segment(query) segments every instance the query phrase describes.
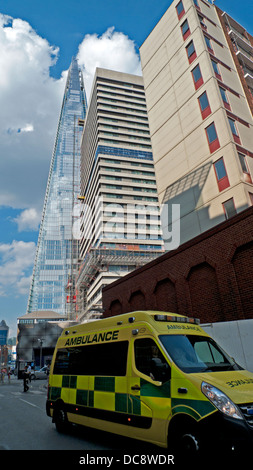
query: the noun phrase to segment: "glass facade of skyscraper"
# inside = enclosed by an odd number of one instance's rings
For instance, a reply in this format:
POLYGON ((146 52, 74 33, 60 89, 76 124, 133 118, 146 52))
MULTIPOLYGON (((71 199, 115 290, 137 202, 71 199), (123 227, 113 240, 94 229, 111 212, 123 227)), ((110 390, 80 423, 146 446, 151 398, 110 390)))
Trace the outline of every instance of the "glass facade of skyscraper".
POLYGON ((85 118, 87 105, 82 75, 75 58, 73 58, 68 74, 58 126, 50 168, 44 204, 35 261, 28 302, 27 313, 39 310, 53 310, 61 314, 66 314, 66 287, 69 276, 78 259, 78 241, 72 238, 73 209, 79 193, 80 183, 80 142, 82 130, 78 123, 85 118))

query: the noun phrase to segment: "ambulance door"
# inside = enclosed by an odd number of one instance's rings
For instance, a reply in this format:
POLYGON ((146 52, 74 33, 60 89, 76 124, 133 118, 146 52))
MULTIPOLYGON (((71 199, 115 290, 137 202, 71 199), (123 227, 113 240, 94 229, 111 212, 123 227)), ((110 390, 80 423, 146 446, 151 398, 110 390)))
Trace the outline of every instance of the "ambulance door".
POLYGON ((167 438, 167 432, 168 418, 171 412, 170 384, 171 378, 171 367, 155 339, 148 337, 133 338, 132 351, 132 371, 129 383, 129 394, 130 410, 136 423, 137 435, 143 436, 143 431, 145 434, 149 430, 150 439, 154 442, 165 442, 167 438))

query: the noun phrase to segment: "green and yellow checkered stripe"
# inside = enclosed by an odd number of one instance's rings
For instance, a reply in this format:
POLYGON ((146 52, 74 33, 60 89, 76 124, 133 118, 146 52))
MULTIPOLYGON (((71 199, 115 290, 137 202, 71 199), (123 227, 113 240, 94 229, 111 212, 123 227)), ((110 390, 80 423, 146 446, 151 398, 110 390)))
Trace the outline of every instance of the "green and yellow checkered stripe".
POLYGON ((157 418, 164 420, 171 412, 173 416, 178 413, 188 414, 198 420, 212 412, 214 407, 207 401, 197 400, 193 400, 185 398, 171 398, 170 381, 158 386, 141 378, 135 377, 111 377, 91 376, 55 375, 50 377, 49 392, 49 401, 54 402, 60 399, 66 404, 69 411, 78 413, 103 419, 114 420, 113 416, 120 422, 142 427, 141 421, 144 421, 143 427, 151 427, 152 419, 157 418), (132 393, 126 393, 128 386, 135 386, 140 387, 140 390, 136 390, 132 393), (129 423, 129 417, 133 417, 133 421, 129 423))
POLYGON ((55 401, 60 398, 66 403, 75 404, 75 405, 92 407, 105 410, 131 414, 141 415, 141 404, 139 396, 130 396, 126 393, 127 387, 127 377, 99 377, 77 376, 52 376, 49 388, 49 400, 55 401))

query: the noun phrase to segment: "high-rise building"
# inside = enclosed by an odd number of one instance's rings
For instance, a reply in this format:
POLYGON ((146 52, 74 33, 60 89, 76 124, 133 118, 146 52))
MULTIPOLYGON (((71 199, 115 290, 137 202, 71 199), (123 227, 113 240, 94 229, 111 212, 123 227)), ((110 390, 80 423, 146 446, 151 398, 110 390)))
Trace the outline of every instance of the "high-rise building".
MULTIPOLYGON (((162 228, 170 231, 172 224, 172 206, 177 203, 180 207, 180 238, 182 243, 205 231, 253 204, 253 121, 252 117, 253 105, 253 37, 233 18, 206 0, 175 0, 147 38, 140 49, 150 128, 159 200, 163 204, 162 219, 162 228)), ((167 246, 165 238, 165 250, 167 246)))
POLYGON ((106 285, 153 259, 164 251, 160 223, 160 216, 145 97, 142 77, 98 68, 95 75, 81 146, 81 195, 83 199, 81 217, 81 233, 80 254, 82 259, 76 284, 78 313, 79 317, 96 315, 102 306, 102 288, 106 285))
MULTIPOLYGON (((7 341, 8 337, 9 328, 4 320, 3 319, 0 323, 0 346, 2 346, 7 345, 7 341)), ((1 362, 0 360, 0 364, 1 366, 1 362)))
POLYGON ((34 266, 27 309, 27 313, 44 310, 52 310, 60 314, 69 316, 67 309, 65 289, 69 278, 73 278, 73 271, 77 267, 78 255, 78 242, 73 236, 72 229, 74 213, 74 205, 80 190, 80 148, 81 132, 80 128, 86 114, 87 106, 82 74, 74 57, 69 69, 52 157, 47 186, 34 266))

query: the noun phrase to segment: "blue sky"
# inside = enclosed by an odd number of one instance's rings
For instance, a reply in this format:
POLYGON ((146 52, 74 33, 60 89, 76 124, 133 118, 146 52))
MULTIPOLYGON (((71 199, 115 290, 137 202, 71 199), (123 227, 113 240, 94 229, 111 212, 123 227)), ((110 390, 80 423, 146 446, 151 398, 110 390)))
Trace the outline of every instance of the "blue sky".
MULTIPOLYGON (((66 72, 69 67, 72 57, 77 55, 81 67, 85 67, 84 74, 85 84, 88 96, 95 67, 100 66, 137 74, 141 73, 138 49, 169 6, 171 0, 97 0, 93 2, 82 0, 44 0, 40 2, 33 0, 2 0, 0 6, 0 192, 0 322, 3 318, 11 328, 10 335, 16 335, 16 319, 25 313, 41 214, 53 146, 66 78, 66 72)), ((217 0, 216 5, 231 14, 252 34, 253 0, 244 0, 241 4, 236 0, 217 0)))

